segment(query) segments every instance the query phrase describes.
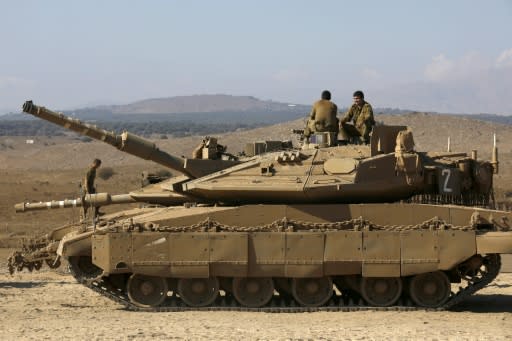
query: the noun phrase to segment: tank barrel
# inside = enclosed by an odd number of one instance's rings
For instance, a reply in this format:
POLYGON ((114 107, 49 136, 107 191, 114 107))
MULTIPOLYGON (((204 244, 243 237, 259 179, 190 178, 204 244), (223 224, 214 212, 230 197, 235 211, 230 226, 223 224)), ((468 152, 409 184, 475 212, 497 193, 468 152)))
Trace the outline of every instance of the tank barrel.
POLYGON ((125 132, 120 135, 114 133, 97 127, 91 124, 85 123, 77 119, 69 117, 61 113, 54 112, 44 107, 38 106, 31 101, 26 101, 23 106, 23 111, 27 113, 60 126, 78 133, 109 144, 122 151, 135 156, 158 163, 166 167, 183 173, 193 178, 195 178, 189 171, 185 169, 185 159, 173 156, 159 149, 155 144, 136 135, 125 132))
POLYGON ((144 139, 136 135, 126 132, 121 133, 121 147, 119 149, 132 155, 142 158, 146 160, 150 160, 167 167, 183 173, 190 177, 195 178, 185 167, 185 159, 173 156, 161 150, 152 142, 144 139))
MULTIPOLYGON (((54 201, 30 203, 19 203, 14 206, 17 213, 41 210, 62 208, 81 207, 83 206, 83 202, 81 198, 75 199, 67 199, 58 201, 54 201)), ((133 203, 137 201, 128 194, 115 195, 111 195, 107 193, 99 193, 97 194, 87 194, 84 199, 86 204, 92 207, 96 207, 117 204, 133 203)))

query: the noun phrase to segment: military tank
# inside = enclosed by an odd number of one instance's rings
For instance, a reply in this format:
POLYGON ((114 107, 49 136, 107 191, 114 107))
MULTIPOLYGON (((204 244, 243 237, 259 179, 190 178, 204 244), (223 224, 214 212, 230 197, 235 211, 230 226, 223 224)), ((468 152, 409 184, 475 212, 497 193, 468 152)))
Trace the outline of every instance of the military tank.
POLYGON ((190 158, 171 156, 148 141, 127 132, 118 135, 36 105, 29 101, 23 105, 23 111, 111 145, 127 153, 156 162, 184 174, 129 193, 114 195, 102 193, 69 200, 16 204, 17 211, 59 208, 84 205, 99 206, 139 201, 141 206, 55 229, 48 235, 28 243, 9 259, 10 269, 40 268, 44 261, 55 268, 62 257, 69 262, 71 273, 82 284, 130 309, 147 311, 216 310, 251 310, 275 312, 318 311, 339 311, 361 309, 449 309, 490 283, 500 272, 500 254, 512 254, 511 213, 488 208, 492 203, 493 174, 498 171, 497 149, 494 145, 492 161, 477 160, 476 153, 416 152, 412 134, 405 126, 374 126, 370 145, 333 145, 331 133, 315 133, 298 148, 284 141, 265 141, 248 144, 242 157, 230 155, 212 138, 204 139, 190 158))

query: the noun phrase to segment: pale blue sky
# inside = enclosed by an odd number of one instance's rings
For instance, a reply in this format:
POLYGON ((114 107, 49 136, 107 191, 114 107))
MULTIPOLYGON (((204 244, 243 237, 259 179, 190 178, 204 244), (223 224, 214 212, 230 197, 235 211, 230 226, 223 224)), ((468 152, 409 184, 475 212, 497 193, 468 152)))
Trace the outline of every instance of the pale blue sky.
POLYGON ((17 108, 27 99, 54 108, 64 109, 99 103, 106 104, 129 103, 140 99, 184 95, 220 93, 238 95, 251 95, 262 99, 307 104, 318 98, 322 89, 330 89, 339 106, 349 105, 353 90, 362 89, 370 103, 377 107, 393 107, 450 112, 488 112, 512 115, 512 0, 478 1, 354 1, 289 1, 285 0, 151 1, 57 1, 0 0, 0 112, 17 108))

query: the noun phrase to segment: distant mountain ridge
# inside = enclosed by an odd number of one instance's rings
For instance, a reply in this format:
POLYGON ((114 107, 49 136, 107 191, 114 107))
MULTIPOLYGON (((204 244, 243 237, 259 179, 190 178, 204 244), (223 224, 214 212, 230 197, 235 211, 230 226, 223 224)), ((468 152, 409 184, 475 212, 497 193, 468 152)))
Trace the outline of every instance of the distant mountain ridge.
MULTIPOLYGON (((269 125, 307 117, 312 105, 282 103, 270 100, 261 100, 252 96, 239 96, 223 94, 206 94, 204 95, 196 95, 146 99, 123 105, 101 105, 63 111, 67 114, 85 121, 110 122, 117 124, 132 122, 136 123, 159 122, 192 122, 207 125, 215 124, 220 125, 246 125, 250 127, 269 125)), ((506 124, 512 124, 512 116, 507 116, 487 114, 449 114, 475 119, 506 124)), ((406 114, 414 111, 403 109, 374 107, 374 114, 406 114)), ((8 114, 0 116, 0 121, 22 121, 35 119, 31 115, 8 114)), ((339 107, 339 111, 342 112, 347 108, 339 107)), ((45 103, 39 103, 36 99, 36 104, 45 106, 45 103)), ((60 108, 49 108, 58 112, 60 108)))
POLYGON ((90 109, 95 109, 107 110, 114 114, 144 114, 148 113, 153 114, 192 113, 220 112, 233 111, 296 111, 297 105, 277 102, 268 100, 261 100, 251 96, 239 96, 220 94, 212 95, 199 95, 181 96, 162 98, 147 99, 124 105, 98 106, 90 109))
POLYGON ((182 121, 227 123, 254 124, 260 125, 277 123, 295 119, 304 116, 310 110, 309 106, 284 103, 267 100, 261 100, 251 96, 238 96, 219 94, 215 95, 195 95, 148 99, 122 105, 99 106, 74 110, 71 114, 84 120, 141 122, 142 121, 182 121))

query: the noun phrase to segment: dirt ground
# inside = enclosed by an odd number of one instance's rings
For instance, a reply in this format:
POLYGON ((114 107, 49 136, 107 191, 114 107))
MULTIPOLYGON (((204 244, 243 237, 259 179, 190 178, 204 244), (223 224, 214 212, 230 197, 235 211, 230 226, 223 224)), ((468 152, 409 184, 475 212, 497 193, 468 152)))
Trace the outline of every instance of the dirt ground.
POLYGON ((381 311, 359 312, 337 312, 293 313, 211 312, 154 313, 131 312, 75 282, 71 276, 53 272, 23 273, 10 277, 3 267, 0 274, 0 340, 46 340, 50 339, 77 340, 168 340, 172 339, 245 340, 396 340, 501 340, 512 339, 512 274, 501 274, 495 282, 453 311, 439 312, 416 311, 412 312, 389 312, 381 311))
MULTIPOLYGON (((455 340, 464 339, 485 340, 512 339, 512 273, 502 273, 496 281, 453 311, 443 312, 369 312, 281 314, 225 312, 143 313, 130 312, 78 284, 68 274, 45 271, 37 273, 24 273, 8 276, 5 261, 10 251, 17 246, 22 238, 47 232, 51 229, 69 222, 77 221, 79 213, 77 209, 45 211, 16 214, 12 205, 24 201, 57 200, 77 198, 78 184, 87 166, 93 158, 98 157, 104 161, 103 166, 113 168, 116 174, 107 181, 98 179, 98 191, 115 194, 124 193, 139 187, 141 170, 157 171, 163 167, 128 156, 99 142, 83 143, 71 137, 47 138, 36 138, 35 145, 27 145, 24 137, 0 137, 9 148, 0 149, 0 266, 0 340, 71 339, 75 340, 202 339, 238 340, 245 339, 281 340, 310 339, 396 340, 407 339, 455 340)), ((479 149, 479 157, 489 158, 493 131, 498 133, 498 141, 511 141, 512 127, 477 122, 473 120, 432 117, 425 113, 385 117, 386 124, 407 124, 413 127, 418 150, 434 149, 443 150, 447 136, 451 136, 453 150, 479 149)), ((267 139, 288 139, 290 128, 302 128, 299 121, 247 132, 239 132, 220 137, 220 142, 232 146, 242 146, 245 142, 267 139)), ((512 193, 512 151, 510 144, 500 143, 500 173, 496 178, 497 194, 512 193)), ((177 155, 188 155, 201 137, 156 141, 162 149, 177 155)), ((512 271, 512 256, 504 260, 504 270, 512 271)), ((107 213, 124 207, 103 207, 107 213)))

